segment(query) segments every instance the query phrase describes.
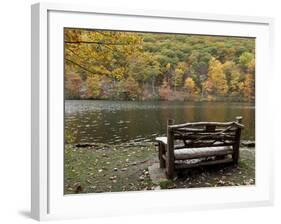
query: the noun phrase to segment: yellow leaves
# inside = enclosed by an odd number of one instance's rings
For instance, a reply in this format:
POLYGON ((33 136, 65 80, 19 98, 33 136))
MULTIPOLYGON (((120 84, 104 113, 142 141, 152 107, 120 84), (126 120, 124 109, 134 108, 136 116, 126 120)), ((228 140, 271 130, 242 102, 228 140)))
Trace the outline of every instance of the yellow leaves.
POLYGON ((77 29, 65 29, 64 32, 64 37, 65 41, 70 42, 76 42, 81 40, 81 30, 77 29))
MULTIPOLYGON (((84 69, 90 71, 95 74, 111 76, 113 78, 117 80, 123 79, 126 73, 125 67, 131 57, 139 57, 141 56, 140 52, 142 48, 143 38, 136 33, 130 32, 102 31, 97 30, 71 29, 65 29, 65 45, 66 53, 65 58, 77 65, 75 68, 78 72, 84 69)), ((66 66, 68 70, 70 70, 67 62, 66 66)), ((93 73, 88 75, 93 76, 93 73)))
POLYGON ((180 69, 181 68, 176 68, 174 74, 173 78, 174 82, 174 85, 175 87, 183 85, 182 84, 183 77, 184 73, 184 70, 180 69))
POLYGON ((111 74, 111 76, 117 80, 121 80, 124 76, 125 72, 125 68, 124 67, 121 67, 114 69, 111 74))
POLYGON ((95 66, 90 66, 97 74, 102 75, 110 75, 111 73, 112 72, 108 71, 106 67, 102 65, 99 65, 95 66))
POLYGON ((232 61, 226 61, 223 65, 223 69, 225 73, 231 73, 235 68, 236 70, 236 66, 234 62, 232 61))
POLYGON ((169 63, 166 64, 166 68, 168 71, 171 67, 171 64, 169 63))
POLYGON ((183 85, 183 79, 186 68, 186 64, 182 62, 178 63, 175 69, 173 77, 173 83, 174 87, 178 87, 183 85))
POLYGON ((226 95, 228 91, 228 87, 226 79, 226 77, 223 70, 223 66, 219 61, 212 57, 209 63, 208 78, 205 82, 203 86, 204 87, 206 92, 210 94, 212 94, 220 96, 224 96, 226 95))
POLYGON ((177 68, 183 71, 185 71, 187 67, 186 63, 182 62, 180 62, 177 64, 177 68))
POLYGON ((198 89, 195 82, 194 81, 191 77, 187 77, 189 78, 186 78, 184 85, 184 87, 186 90, 189 97, 192 97, 198 95, 199 90, 198 89))
POLYGON ((184 87, 188 90, 189 90, 193 91, 195 87, 195 83, 191 77, 188 77, 185 81, 184 87))

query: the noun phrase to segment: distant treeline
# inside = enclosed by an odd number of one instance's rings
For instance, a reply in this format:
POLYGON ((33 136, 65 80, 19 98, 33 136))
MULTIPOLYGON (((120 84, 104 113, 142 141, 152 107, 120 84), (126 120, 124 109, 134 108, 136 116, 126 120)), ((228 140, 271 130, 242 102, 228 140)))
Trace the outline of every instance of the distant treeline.
POLYGON ((251 38, 230 37, 147 33, 104 31, 77 29, 65 29, 64 35, 65 47, 65 99, 99 99, 122 100, 208 100, 255 101, 255 40, 251 38))

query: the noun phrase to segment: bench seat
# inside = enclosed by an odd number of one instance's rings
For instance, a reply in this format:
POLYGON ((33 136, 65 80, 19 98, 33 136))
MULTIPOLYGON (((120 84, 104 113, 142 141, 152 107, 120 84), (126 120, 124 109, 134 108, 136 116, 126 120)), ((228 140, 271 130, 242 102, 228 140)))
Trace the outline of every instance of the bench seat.
POLYGON ((223 155, 225 155, 233 153, 233 150, 231 146, 221 146, 217 147, 211 147, 193 148, 188 148, 178 149, 174 151, 175 160, 196 159, 194 158, 196 158, 223 155))

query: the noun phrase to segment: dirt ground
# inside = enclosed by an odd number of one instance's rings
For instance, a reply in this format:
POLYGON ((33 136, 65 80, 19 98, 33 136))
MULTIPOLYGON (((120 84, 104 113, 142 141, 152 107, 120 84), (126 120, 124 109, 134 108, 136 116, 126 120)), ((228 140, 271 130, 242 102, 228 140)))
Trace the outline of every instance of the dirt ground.
POLYGON ((181 188, 211 187, 228 186, 251 185, 255 184, 255 148, 250 148, 244 147, 240 148, 240 158, 238 166, 227 165, 211 166, 200 168, 187 169, 178 173, 177 177, 172 180, 161 179, 157 184, 151 180, 150 175, 147 168, 158 161, 156 148, 154 144, 136 145, 113 145, 97 144, 86 147, 79 147, 68 144, 65 147, 64 159, 65 157, 64 170, 64 194, 83 193, 113 192, 128 191, 151 190, 181 188))

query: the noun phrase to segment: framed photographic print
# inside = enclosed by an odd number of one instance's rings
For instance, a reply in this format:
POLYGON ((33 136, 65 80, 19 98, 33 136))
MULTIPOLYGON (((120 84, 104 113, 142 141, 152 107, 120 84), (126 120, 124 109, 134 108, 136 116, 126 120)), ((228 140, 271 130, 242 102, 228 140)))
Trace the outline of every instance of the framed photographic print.
POLYGON ((272 147, 268 130, 271 121, 266 92, 270 88, 271 66, 271 59, 273 19, 267 18, 205 14, 200 13, 101 9, 80 6, 39 3, 32 6, 32 197, 32 217, 39 220, 63 218, 90 217, 178 211, 193 209, 254 206, 271 204, 273 199, 272 180, 272 147))

